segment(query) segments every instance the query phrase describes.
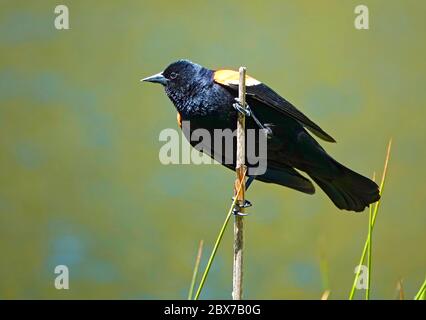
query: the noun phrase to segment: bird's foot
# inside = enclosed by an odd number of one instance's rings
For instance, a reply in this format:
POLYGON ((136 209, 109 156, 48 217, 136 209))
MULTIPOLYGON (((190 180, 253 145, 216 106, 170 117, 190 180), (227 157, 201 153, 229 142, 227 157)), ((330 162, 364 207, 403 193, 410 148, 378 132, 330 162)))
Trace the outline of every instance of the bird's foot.
POLYGON ((240 102, 239 98, 235 98, 236 103, 233 104, 233 107, 239 112, 248 117, 250 117, 252 115, 250 107, 247 104, 246 107, 242 106, 240 102))
MULTIPOLYGON (((238 203, 235 204, 233 210, 233 215, 243 216, 247 216, 249 214, 243 213, 242 214, 241 209, 248 208, 252 206, 252 203, 249 201, 248 200, 244 200, 244 204, 243 205, 239 205, 238 203)), ((233 196, 232 200, 234 201, 235 198, 233 196)))
MULTIPOLYGON (((244 200, 244 204, 239 207, 244 208, 252 207, 252 203, 248 200, 244 200)), ((235 199, 235 197, 232 197, 232 201, 236 200, 235 199)), ((235 204, 238 205, 238 203, 235 204)))
POLYGON ((246 107, 243 107, 240 102, 239 98, 235 98, 236 103, 233 104, 233 107, 239 112, 243 114, 248 117, 252 117, 252 118, 259 127, 264 130, 269 138, 273 135, 272 130, 269 125, 265 125, 260 122, 254 114, 251 109, 249 105, 246 105, 246 107))

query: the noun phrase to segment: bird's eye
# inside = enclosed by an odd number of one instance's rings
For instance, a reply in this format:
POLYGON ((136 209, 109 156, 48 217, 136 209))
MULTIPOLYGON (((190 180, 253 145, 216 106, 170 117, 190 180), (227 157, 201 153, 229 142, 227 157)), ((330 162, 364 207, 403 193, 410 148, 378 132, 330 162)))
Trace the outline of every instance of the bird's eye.
POLYGON ((176 79, 178 75, 177 73, 173 72, 170 74, 170 78, 172 79, 176 79))

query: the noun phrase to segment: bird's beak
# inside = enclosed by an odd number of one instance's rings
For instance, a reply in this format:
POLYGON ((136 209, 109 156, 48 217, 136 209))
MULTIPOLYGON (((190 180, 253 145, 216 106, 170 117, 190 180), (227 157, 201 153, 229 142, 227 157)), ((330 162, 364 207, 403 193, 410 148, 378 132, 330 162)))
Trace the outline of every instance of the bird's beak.
POLYGON ((162 73, 158 73, 158 74, 153 75, 149 77, 142 79, 141 80, 141 81, 146 82, 159 83, 166 86, 168 79, 164 77, 162 73))

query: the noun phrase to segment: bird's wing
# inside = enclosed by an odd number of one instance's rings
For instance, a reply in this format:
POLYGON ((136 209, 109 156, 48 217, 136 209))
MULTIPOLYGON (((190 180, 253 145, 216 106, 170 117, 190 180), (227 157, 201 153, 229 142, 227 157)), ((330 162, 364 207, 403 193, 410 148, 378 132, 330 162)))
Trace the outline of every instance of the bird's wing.
MULTIPOLYGON (((293 105, 267 86, 259 81, 249 76, 246 76, 246 94, 263 103, 291 117, 299 122, 317 136, 322 139, 329 142, 336 142, 335 139, 328 134, 295 107, 293 105)), ((214 81, 217 83, 237 91, 239 84, 239 72, 232 70, 218 70, 214 72, 214 81)))

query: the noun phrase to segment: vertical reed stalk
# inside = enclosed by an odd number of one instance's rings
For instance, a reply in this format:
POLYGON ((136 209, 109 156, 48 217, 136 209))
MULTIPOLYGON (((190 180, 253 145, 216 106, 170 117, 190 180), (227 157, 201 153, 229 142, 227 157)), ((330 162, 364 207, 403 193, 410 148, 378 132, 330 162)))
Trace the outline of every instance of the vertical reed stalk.
MULTIPOLYGON (((232 213, 237 201, 237 197, 239 195, 244 184, 245 183, 241 183, 238 188, 237 194, 234 198, 234 199, 230 207, 224 222, 218 235, 214 246, 206 267, 203 273, 199 286, 195 295, 194 300, 198 300, 199 297, 203 288, 208 275, 212 264, 224 234, 227 225, 232 215, 232 213)), ((246 170, 243 175, 243 182, 245 182, 244 181, 246 174, 246 170)))
MULTIPOLYGON (((235 215, 234 220, 234 246, 233 269, 233 287, 232 296, 233 300, 241 300, 243 292, 243 264, 244 242, 244 217, 240 215, 235 215)), ((238 111, 237 130, 237 138, 236 175, 237 175, 234 188, 234 192, 240 206, 240 213, 244 212, 243 206, 245 199, 245 181, 244 172, 246 171, 245 162, 245 115, 238 111), (241 192, 237 196, 236 191, 238 185, 241 185, 241 192)), ((246 67, 240 67, 239 72, 239 102, 242 108, 246 107, 245 99, 246 89, 245 81, 246 75, 246 67)))

